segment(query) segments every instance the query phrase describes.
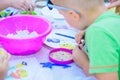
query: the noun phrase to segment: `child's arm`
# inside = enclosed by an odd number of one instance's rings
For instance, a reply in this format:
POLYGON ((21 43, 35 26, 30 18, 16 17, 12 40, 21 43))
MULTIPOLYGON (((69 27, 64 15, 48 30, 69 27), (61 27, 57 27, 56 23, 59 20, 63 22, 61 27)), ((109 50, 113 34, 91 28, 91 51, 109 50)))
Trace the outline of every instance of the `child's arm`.
POLYGON ((100 73, 94 74, 97 80, 119 80, 118 77, 118 72, 109 72, 107 73, 100 73))
POLYGON ((11 7, 22 10, 24 11, 29 9, 30 11, 34 9, 35 5, 31 0, 2 0, 0 3, 0 10, 7 9, 5 8, 11 7))
POLYGON ((85 52, 81 49, 79 49, 79 46, 76 46, 73 50, 73 59, 76 64, 83 69, 83 70, 87 76, 88 76, 92 75, 96 77, 97 80, 118 80, 118 72, 114 72, 102 73, 90 74, 89 71, 89 60, 85 52))
POLYGON ((86 54, 83 50, 78 47, 80 46, 76 46, 73 50, 73 59, 76 64, 83 69, 83 70, 87 76, 91 75, 89 73, 89 60, 86 54))

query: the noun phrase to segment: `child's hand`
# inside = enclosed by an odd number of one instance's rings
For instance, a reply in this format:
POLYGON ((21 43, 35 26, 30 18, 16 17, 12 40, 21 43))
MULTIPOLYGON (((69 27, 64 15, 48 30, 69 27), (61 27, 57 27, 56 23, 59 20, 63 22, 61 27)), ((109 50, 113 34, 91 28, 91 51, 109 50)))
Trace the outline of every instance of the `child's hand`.
MULTIPOLYGON (((8 53, 4 53, 4 55, 2 51, 2 55, 0 52, 0 80, 4 80, 7 74, 8 69, 9 67, 8 62, 10 58, 10 55, 8 53)), ((1 48, 0 50, 1 52, 1 48)))
POLYGON ((84 51, 85 50, 79 49, 79 46, 77 46, 73 49, 73 53, 72 54, 74 62, 80 67, 81 67, 87 76, 91 75, 89 73, 89 61, 88 57, 84 51))
POLYGON ((88 58, 85 52, 83 51, 85 50, 79 49, 79 46, 75 46, 74 50, 73 48, 73 54, 72 52, 73 56, 73 59, 76 63, 77 64, 81 67, 83 65, 88 61, 88 58))
POLYGON ((30 0, 9 0, 10 4, 10 6, 24 11, 29 11, 27 10, 33 11, 35 7, 35 4, 30 0))
POLYGON ((84 39, 85 31, 83 30, 84 31, 80 31, 76 34, 75 39, 77 43, 80 47, 81 48, 83 48, 84 44, 85 44, 84 39))

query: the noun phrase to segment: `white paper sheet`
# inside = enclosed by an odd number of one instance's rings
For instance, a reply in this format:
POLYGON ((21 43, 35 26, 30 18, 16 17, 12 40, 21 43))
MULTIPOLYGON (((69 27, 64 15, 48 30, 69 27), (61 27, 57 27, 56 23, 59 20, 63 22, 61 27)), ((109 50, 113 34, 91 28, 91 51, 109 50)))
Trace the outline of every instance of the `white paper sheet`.
POLYGON ((36 59, 37 58, 32 57, 34 58, 29 58, 23 59, 13 60, 9 62, 10 67, 8 73, 8 74, 5 80, 33 80, 33 79, 36 74, 37 70, 39 70, 40 66, 39 68, 39 64, 36 59))

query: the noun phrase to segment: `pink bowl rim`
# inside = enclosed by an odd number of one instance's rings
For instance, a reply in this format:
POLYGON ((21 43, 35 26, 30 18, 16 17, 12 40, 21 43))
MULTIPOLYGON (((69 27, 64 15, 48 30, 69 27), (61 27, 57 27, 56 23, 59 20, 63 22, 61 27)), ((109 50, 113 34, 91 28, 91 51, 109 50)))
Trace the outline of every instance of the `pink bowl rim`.
POLYGON ((27 38, 20 38, 22 39, 18 38, 10 38, 0 34, 0 37, 7 39, 9 39, 13 40, 11 39, 16 40, 25 40, 32 39, 40 37, 43 37, 50 33, 52 30, 52 24, 49 22, 51 21, 49 21, 45 18, 40 16, 30 15, 16 15, 12 16, 9 16, 5 18, 1 19, 0 18, 0 22, 5 20, 6 19, 17 17, 29 17, 40 18, 44 20, 44 21, 48 23, 49 27, 44 33, 40 34, 38 34, 38 36, 27 38))
POLYGON ((60 51, 64 51, 69 53, 72 54, 72 50, 71 50, 64 48, 58 48, 51 50, 49 53, 49 60, 54 63, 57 64, 69 64, 73 62, 73 59, 72 59, 65 61, 60 61, 53 59, 55 58, 50 57, 50 53, 51 54, 54 52, 60 51))

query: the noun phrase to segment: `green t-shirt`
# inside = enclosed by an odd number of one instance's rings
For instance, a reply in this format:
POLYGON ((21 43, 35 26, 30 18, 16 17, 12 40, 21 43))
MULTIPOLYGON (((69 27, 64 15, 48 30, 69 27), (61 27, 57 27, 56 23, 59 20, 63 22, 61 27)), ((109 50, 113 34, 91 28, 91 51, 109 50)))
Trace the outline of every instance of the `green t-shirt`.
POLYGON ((87 52, 90 62, 90 68, 89 72, 92 73, 97 73, 114 72, 118 72, 119 74, 119 80, 120 80, 120 16, 111 11, 106 11, 108 12, 104 12, 101 16, 96 19, 94 23, 87 28, 85 35, 86 46, 87 52))

